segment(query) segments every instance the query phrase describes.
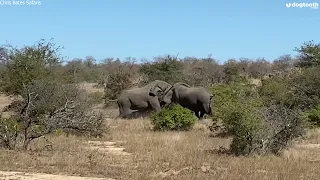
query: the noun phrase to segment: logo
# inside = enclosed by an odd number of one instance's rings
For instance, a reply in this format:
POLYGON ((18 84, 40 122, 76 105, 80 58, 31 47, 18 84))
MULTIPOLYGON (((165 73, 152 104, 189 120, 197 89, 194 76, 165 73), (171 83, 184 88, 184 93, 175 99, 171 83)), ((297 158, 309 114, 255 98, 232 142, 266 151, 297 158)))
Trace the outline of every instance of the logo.
POLYGON ((307 7, 305 8, 317 9, 319 8, 319 4, 317 2, 307 3, 298 3, 295 2, 291 3, 286 3, 286 7, 288 8, 293 7, 302 8, 307 7))

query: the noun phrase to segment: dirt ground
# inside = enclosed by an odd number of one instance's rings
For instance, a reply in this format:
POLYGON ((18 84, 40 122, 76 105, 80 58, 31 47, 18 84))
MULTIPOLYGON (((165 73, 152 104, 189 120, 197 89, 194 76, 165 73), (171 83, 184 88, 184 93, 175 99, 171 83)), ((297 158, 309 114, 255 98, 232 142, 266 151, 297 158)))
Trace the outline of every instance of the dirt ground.
MULTIPOLYGON (((44 149, 47 142, 41 138, 32 144, 32 150, 27 152, 23 151, 15 151, 0 149, 0 179, 23 179, 30 180, 41 179, 45 180, 62 179, 70 180, 93 179, 123 179, 128 180, 177 179, 240 179, 246 180, 251 179, 255 180, 284 179, 292 180, 299 179, 318 179, 320 173, 320 130, 309 131, 305 139, 295 142, 293 146, 284 152, 282 156, 248 157, 238 157, 217 153, 221 147, 228 148, 230 143, 230 139, 212 137, 205 123, 197 123, 193 130, 186 132, 152 132, 150 121, 144 118, 129 120, 115 120, 109 117, 106 121, 108 129, 108 136, 98 139, 92 139, 62 134, 54 134, 47 137, 52 144, 52 149, 44 149)), ((5 97, 0 97, 0 104, 11 102, 5 97)), ((100 110, 116 113, 118 109, 100 110)), ((93 87, 86 84, 92 92, 93 87)))

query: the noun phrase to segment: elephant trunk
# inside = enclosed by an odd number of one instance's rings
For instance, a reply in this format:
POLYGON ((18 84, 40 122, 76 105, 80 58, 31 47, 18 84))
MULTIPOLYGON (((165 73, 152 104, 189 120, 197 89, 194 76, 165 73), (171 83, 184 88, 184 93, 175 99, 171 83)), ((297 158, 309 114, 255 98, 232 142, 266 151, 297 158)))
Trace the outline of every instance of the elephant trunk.
POLYGON ((210 104, 209 109, 209 113, 208 113, 211 117, 213 115, 212 112, 212 108, 210 104))
POLYGON ((164 100, 165 96, 175 87, 171 85, 169 89, 168 87, 163 93, 163 96, 162 94, 161 100, 164 100))
POLYGON ((211 107, 213 95, 210 95, 210 99, 209 108, 209 113, 208 113, 211 117, 213 115, 212 111, 212 107, 211 107))

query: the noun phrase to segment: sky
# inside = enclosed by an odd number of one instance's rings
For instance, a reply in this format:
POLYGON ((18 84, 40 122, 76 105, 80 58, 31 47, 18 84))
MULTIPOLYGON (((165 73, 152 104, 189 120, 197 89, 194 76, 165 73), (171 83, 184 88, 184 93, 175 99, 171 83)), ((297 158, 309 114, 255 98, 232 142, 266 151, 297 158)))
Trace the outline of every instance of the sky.
MULTIPOLYGON (((12 0, 0 0, 0 15, 1 19, 0 38, 0 44, 10 43, 17 46, 32 45, 41 39, 49 40, 54 37, 53 43, 65 47, 60 53, 68 59, 81 58, 92 56, 99 60, 109 57, 118 57, 122 59, 129 57, 152 59, 154 57, 168 54, 175 55, 179 54, 180 58, 187 56, 206 57, 211 53, 213 58, 223 62, 229 59, 245 57, 254 59, 263 57, 271 61, 285 54, 294 54, 294 48, 299 46, 306 41, 313 40, 317 43, 320 42, 320 37, 318 33, 320 29, 320 9, 286 7, 286 3, 294 1, 284 0, 146 0, 37 0, 32 1, 41 5, 28 5, 32 0, 23 0, 25 5, 14 5, 12 0)), ((317 2, 320 6, 320 0, 310 1, 306 0, 302 1, 295 0, 295 2, 317 2)))

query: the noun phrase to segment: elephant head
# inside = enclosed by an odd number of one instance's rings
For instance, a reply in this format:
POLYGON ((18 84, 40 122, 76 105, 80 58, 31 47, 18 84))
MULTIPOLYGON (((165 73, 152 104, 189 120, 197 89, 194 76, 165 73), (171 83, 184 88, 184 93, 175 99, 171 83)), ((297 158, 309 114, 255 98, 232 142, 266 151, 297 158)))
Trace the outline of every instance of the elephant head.
POLYGON ((185 87, 190 88, 191 86, 185 83, 179 82, 180 83, 176 83, 165 91, 162 98, 161 99, 164 105, 162 106, 166 107, 170 105, 171 103, 176 101, 177 96, 176 89, 177 89, 181 86, 185 87))
POLYGON ((173 86, 168 83, 164 81, 158 80, 154 80, 156 81, 153 81, 150 85, 149 95, 152 96, 158 96, 159 100, 163 101, 162 100, 163 94, 167 91, 173 86))

